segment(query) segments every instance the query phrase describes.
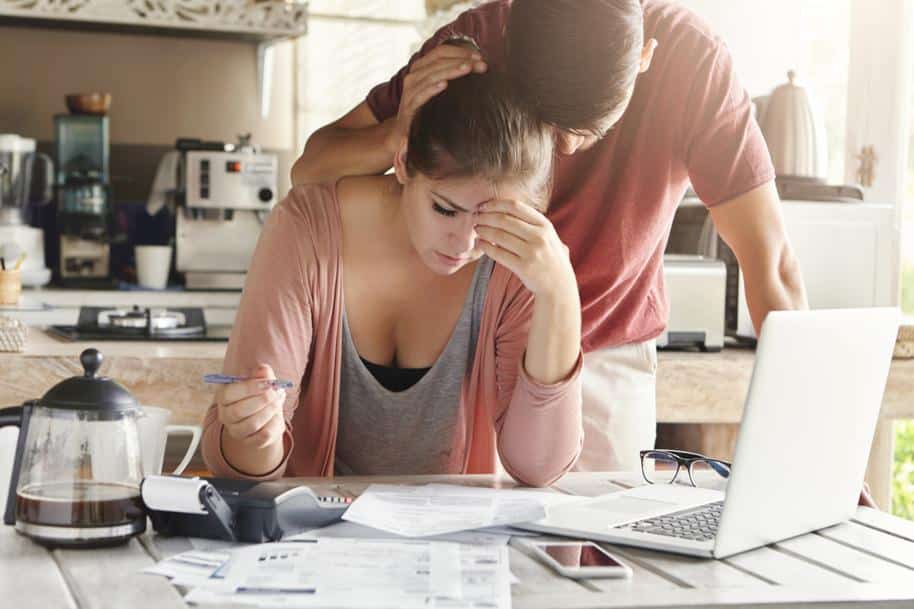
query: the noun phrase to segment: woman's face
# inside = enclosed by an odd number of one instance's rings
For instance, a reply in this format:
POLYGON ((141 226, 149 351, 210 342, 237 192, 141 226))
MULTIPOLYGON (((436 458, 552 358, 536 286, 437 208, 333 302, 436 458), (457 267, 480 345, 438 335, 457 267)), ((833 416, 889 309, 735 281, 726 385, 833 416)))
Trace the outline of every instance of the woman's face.
POLYGON ((476 211, 479 205, 496 197, 496 188, 489 182, 480 178, 457 178, 433 180, 419 173, 404 182, 401 203, 412 245, 428 268, 440 275, 451 275, 482 256, 482 252, 478 247, 475 227, 476 211))
POLYGON ((434 180, 418 173, 403 184, 401 204, 412 245, 428 268, 440 275, 454 274, 468 264, 480 258, 483 253, 477 244, 476 221, 478 207, 483 203, 497 199, 514 199, 524 201, 523 191, 514 185, 504 184, 495 185, 483 178, 474 177, 434 180))

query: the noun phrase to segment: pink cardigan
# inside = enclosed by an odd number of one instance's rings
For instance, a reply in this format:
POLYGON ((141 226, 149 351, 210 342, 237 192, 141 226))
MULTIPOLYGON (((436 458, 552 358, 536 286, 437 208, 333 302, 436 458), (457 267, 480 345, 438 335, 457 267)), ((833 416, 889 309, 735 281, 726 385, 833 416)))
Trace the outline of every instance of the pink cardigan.
MULTIPOLYGON (((288 391, 285 405, 287 449, 282 463, 271 473, 257 477, 244 474, 227 463, 221 449, 221 428, 214 403, 205 414, 202 449, 205 462, 214 475, 266 480, 287 476, 332 476, 337 432, 341 355, 342 288, 340 265, 342 235, 339 204, 333 185, 297 186, 268 216, 253 257, 222 369, 225 374, 246 374, 260 362, 270 364, 279 378, 293 379, 295 387, 288 391)), ((566 472, 577 459, 583 441, 580 376, 582 355, 567 379, 547 386, 527 376, 522 364, 533 307, 533 296, 512 272, 496 264, 489 282, 473 365, 468 369, 462 386, 457 429, 458 440, 468 446, 466 462, 459 473, 492 473, 496 467, 496 449, 504 467, 516 480, 535 486, 548 485, 566 472)))

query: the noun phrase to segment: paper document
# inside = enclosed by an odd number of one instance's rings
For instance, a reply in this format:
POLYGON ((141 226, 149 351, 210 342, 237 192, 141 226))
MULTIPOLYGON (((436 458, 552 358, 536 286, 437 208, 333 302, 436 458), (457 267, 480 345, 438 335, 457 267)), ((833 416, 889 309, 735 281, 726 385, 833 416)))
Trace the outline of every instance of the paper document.
MULTIPOLYGON (((330 538, 373 539, 383 539, 402 540, 413 539, 352 522, 343 521, 288 537, 283 539, 283 542, 309 539, 330 538)), ((514 533, 509 533, 506 526, 497 528, 466 531, 422 538, 427 541, 435 541, 470 544, 475 545, 506 545, 514 533)), ((529 534, 525 531, 518 530, 520 535, 529 534)))
POLYGON ((436 607, 467 608, 483 606, 499 609, 510 608, 510 577, 507 547, 472 545, 413 540, 403 541, 323 538, 317 540, 263 544, 235 550, 224 572, 222 588, 195 588, 184 599, 192 603, 243 603, 266 607, 275 607, 380 609, 386 607, 427 609, 436 607))
POLYGON ((215 552, 190 551, 172 556, 154 565, 143 570, 144 573, 167 576, 174 585, 193 587, 201 586, 211 583, 211 579, 218 570, 229 561, 232 553, 219 551, 215 552))
POLYGON ((495 489, 439 484, 420 486, 404 486, 375 484, 368 487, 343 515, 344 520, 408 537, 423 537, 544 519, 548 505, 579 500, 579 498, 552 492, 512 489, 495 489))

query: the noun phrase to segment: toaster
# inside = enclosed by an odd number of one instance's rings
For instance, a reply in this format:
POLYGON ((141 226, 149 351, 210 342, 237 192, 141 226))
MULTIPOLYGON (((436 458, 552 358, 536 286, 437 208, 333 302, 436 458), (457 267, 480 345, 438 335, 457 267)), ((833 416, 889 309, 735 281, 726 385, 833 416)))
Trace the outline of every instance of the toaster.
POLYGON ((669 306, 669 315, 666 329, 657 339, 657 348, 683 348, 696 347, 703 351, 719 351, 724 347, 725 325, 725 307, 727 283, 727 266, 720 260, 695 255, 665 254, 664 258, 663 271, 664 284, 669 306))

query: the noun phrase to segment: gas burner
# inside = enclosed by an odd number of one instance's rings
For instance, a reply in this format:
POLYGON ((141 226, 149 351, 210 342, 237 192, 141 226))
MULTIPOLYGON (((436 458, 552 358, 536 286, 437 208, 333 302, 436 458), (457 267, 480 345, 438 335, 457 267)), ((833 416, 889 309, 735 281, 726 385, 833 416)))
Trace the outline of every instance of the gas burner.
POLYGON ((146 308, 137 306, 129 307, 80 307, 77 324, 73 326, 50 326, 50 330, 57 335, 68 340, 166 341, 227 341, 231 331, 231 325, 210 326, 206 323, 203 309, 199 307, 169 307, 146 308))
POLYGON ((177 329, 187 325, 187 318, 181 311, 174 311, 164 308, 142 308, 135 306, 130 310, 119 309, 103 310, 98 312, 97 323, 99 327, 126 328, 138 328, 143 329, 149 327, 154 331, 177 329))
POLYGON ((147 339, 191 338, 206 335, 207 329, 202 308, 149 308, 134 306, 130 308, 108 307, 84 307, 80 309, 77 329, 81 334, 92 335, 101 335, 116 339, 142 340, 147 339))

